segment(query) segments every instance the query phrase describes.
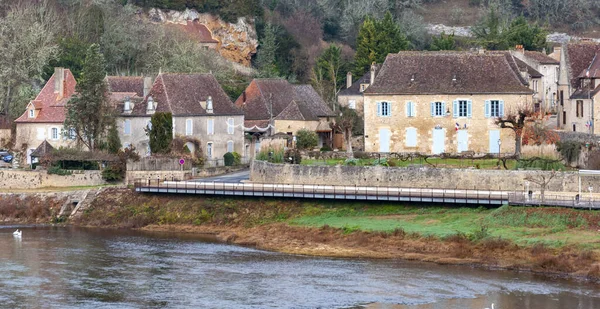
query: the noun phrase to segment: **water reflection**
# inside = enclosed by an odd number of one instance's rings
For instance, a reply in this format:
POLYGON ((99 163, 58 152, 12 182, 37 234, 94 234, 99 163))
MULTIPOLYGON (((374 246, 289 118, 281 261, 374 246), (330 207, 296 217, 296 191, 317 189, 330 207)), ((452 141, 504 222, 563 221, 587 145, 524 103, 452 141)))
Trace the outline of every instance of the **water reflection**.
POLYGON ((386 260, 361 260, 318 258, 286 255, 217 243, 214 239, 195 236, 91 229, 40 227, 24 228, 22 240, 17 242, 12 236, 13 227, 0 229, 0 307, 14 308, 27 307, 78 308, 84 307, 141 308, 349 308, 358 306, 373 309, 387 308, 400 309, 466 308, 479 309, 490 307, 493 302, 498 309, 600 308, 600 288, 595 285, 564 280, 550 280, 533 275, 510 272, 491 272, 463 267, 454 267, 386 260))

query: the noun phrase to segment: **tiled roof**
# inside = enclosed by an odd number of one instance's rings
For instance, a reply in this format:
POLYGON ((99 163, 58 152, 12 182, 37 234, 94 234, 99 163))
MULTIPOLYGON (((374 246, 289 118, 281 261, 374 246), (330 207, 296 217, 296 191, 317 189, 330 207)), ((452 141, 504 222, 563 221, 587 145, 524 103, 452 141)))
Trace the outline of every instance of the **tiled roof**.
POLYGON ((48 140, 44 140, 30 155, 33 157, 38 157, 38 158, 42 157, 47 154, 51 154, 55 149, 51 144, 46 141, 48 140))
POLYGON ((582 73, 585 74, 585 70, 589 67, 598 51, 600 51, 600 44, 598 43, 584 42, 586 43, 578 43, 568 44, 566 48, 566 54, 567 68, 569 72, 570 82, 572 87, 577 88, 580 86, 579 77, 582 73))
POLYGON ((517 58, 514 58, 515 61, 520 70, 526 70, 529 75, 533 78, 540 78, 544 76, 538 71, 521 60, 517 58))
POLYGON ((64 89, 63 94, 55 93, 55 87, 56 71, 46 83, 36 98, 29 103, 33 104, 38 112, 37 117, 33 118, 29 118, 27 109, 20 117, 14 121, 18 123, 63 123, 65 119, 66 113, 65 106, 69 99, 75 92, 76 81, 69 69, 63 69, 64 81, 63 85, 64 89))
POLYGON ((211 96, 213 101, 213 112, 211 115, 239 115, 244 114, 231 101, 212 74, 188 74, 162 73, 157 76, 148 95, 141 104, 135 104, 132 111, 131 115, 138 116, 146 116, 147 101, 150 96, 157 105, 156 112, 170 112, 175 116, 186 116, 209 115, 206 111, 202 106, 200 102, 206 102, 208 97, 211 96))
POLYGON ((284 120, 317 120, 319 116, 332 116, 333 112, 310 85, 292 85, 288 81, 280 79, 255 79, 250 84, 245 91, 236 101, 236 105, 244 110, 245 120, 261 120, 270 119, 270 110, 272 105, 272 116, 277 119, 284 120))
POLYGON ((594 56, 593 60, 591 62, 588 67, 584 68, 582 72, 580 73, 578 77, 581 78, 600 78, 600 49, 599 49, 594 56), (588 68, 589 70, 589 76, 588 73, 588 68))
POLYGON ((524 51, 525 56, 541 64, 545 64, 558 65, 560 64, 560 62, 553 58, 552 58, 545 54, 541 52, 535 51, 524 51))
POLYGON ((108 88, 111 93, 135 93, 138 97, 143 97, 144 85, 144 76, 108 76, 107 78, 108 88))
MULTIPOLYGON (((342 89, 338 94, 338 96, 352 96, 361 95, 360 89, 360 85, 363 84, 369 84, 370 82, 370 70, 357 80, 352 83, 351 87, 342 89)), ((376 65, 376 77, 379 72, 381 67, 381 65, 376 65)))
POLYGON ((593 88, 590 92, 590 88, 588 85, 588 87, 577 89, 570 97, 570 99, 589 99, 597 95, 600 91, 600 86, 599 86, 594 89, 593 88))
POLYGON ((482 93, 532 93, 520 75, 512 56, 508 52, 496 53, 458 52, 417 52, 409 51, 388 55, 373 85, 365 90, 364 94, 459 94, 482 93))
POLYGON ((216 40, 212 37, 211 31, 205 25, 201 23, 197 20, 192 21, 188 20, 186 24, 169 24, 169 26, 176 27, 182 30, 190 36, 194 40, 200 43, 220 43, 216 40))

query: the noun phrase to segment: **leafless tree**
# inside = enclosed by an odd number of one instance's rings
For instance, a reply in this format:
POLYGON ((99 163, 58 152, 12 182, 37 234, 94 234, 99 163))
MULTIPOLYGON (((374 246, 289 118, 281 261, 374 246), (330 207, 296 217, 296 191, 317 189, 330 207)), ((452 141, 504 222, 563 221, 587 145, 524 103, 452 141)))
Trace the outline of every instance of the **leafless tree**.
POLYGON ((557 176, 557 171, 553 170, 549 172, 544 172, 536 174, 532 174, 526 177, 524 179, 540 186, 541 205, 542 204, 543 204, 545 200, 545 192, 549 183, 557 176))
POLYGON ((515 136, 515 156, 519 157, 521 153, 521 149, 522 141, 523 131, 528 121, 534 116, 534 112, 531 104, 527 103, 522 103, 508 108, 504 115, 495 119, 495 123, 501 128, 507 128, 513 131, 515 136))

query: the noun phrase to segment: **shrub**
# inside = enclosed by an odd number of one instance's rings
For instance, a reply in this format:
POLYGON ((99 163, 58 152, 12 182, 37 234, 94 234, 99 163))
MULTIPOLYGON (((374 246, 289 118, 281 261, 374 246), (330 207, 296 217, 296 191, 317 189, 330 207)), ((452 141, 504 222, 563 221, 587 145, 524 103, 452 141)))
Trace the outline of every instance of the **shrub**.
POLYGON ((379 159, 375 159, 372 161, 372 165, 375 166, 381 165, 382 166, 389 166, 387 160, 387 158, 377 158, 379 159))
POLYGON ((323 152, 328 151, 332 151, 332 148, 331 147, 327 145, 322 145, 324 146, 320 148, 320 151, 323 152))
POLYGON ((256 159, 258 160, 267 161, 273 163, 283 163, 284 161, 284 149, 280 148, 276 148, 271 147, 267 148, 264 148, 257 154, 256 159))
POLYGON ((361 151, 355 151, 353 154, 354 158, 361 159, 368 159, 370 158, 369 153, 361 151))
POLYGON ((49 167, 47 171, 48 174, 53 174, 62 176, 71 175, 72 175, 72 172, 68 170, 63 169, 59 166, 54 165, 50 167, 49 167))
POLYGON ((110 164, 109 166, 105 168, 102 172, 102 178, 107 181, 121 181, 124 177, 124 171, 121 165, 119 164, 110 164))
POLYGON ((302 160, 302 157, 300 151, 297 149, 288 149, 285 153, 285 161, 286 163, 295 164, 300 164, 302 160))
POLYGON ((230 152, 228 152, 224 154, 223 159, 224 157, 224 162, 225 166, 230 166, 234 165, 234 159, 235 161, 234 155, 230 152))
POLYGON ((349 158, 344 161, 344 165, 353 166, 354 166, 358 165, 359 161, 359 159, 353 158, 349 158))
POLYGON ((316 147, 318 143, 318 137, 316 133, 312 131, 304 129, 300 129, 296 134, 296 147, 300 149, 310 149, 316 147))
POLYGON ((235 152, 232 153, 234 157, 234 165, 240 165, 241 163, 241 155, 239 153, 235 152))
POLYGON ((562 142, 557 142, 556 147, 561 156, 565 161, 568 165, 572 162, 576 162, 579 158, 581 147, 581 143, 576 141, 560 141, 562 142))

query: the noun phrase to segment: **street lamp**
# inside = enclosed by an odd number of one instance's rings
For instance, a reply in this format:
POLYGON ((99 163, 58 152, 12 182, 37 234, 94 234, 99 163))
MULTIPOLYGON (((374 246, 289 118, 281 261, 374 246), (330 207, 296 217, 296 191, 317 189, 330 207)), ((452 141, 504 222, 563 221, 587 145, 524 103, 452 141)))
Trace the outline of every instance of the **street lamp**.
POLYGON ((499 145, 498 150, 498 158, 500 158, 501 150, 501 143, 502 145, 501 139, 498 139, 498 147, 499 145))
POLYGON ((529 189, 530 183, 529 181, 525 181, 525 183, 527 195, 528 198, 526 199, 530 200, 531 198, 530 190, 529 189))
POLYGON ((592 195, 593 187, 591 186, 589 186, 588 189, 590 193, 590 207, 591 209, 592 201, 592 195))

